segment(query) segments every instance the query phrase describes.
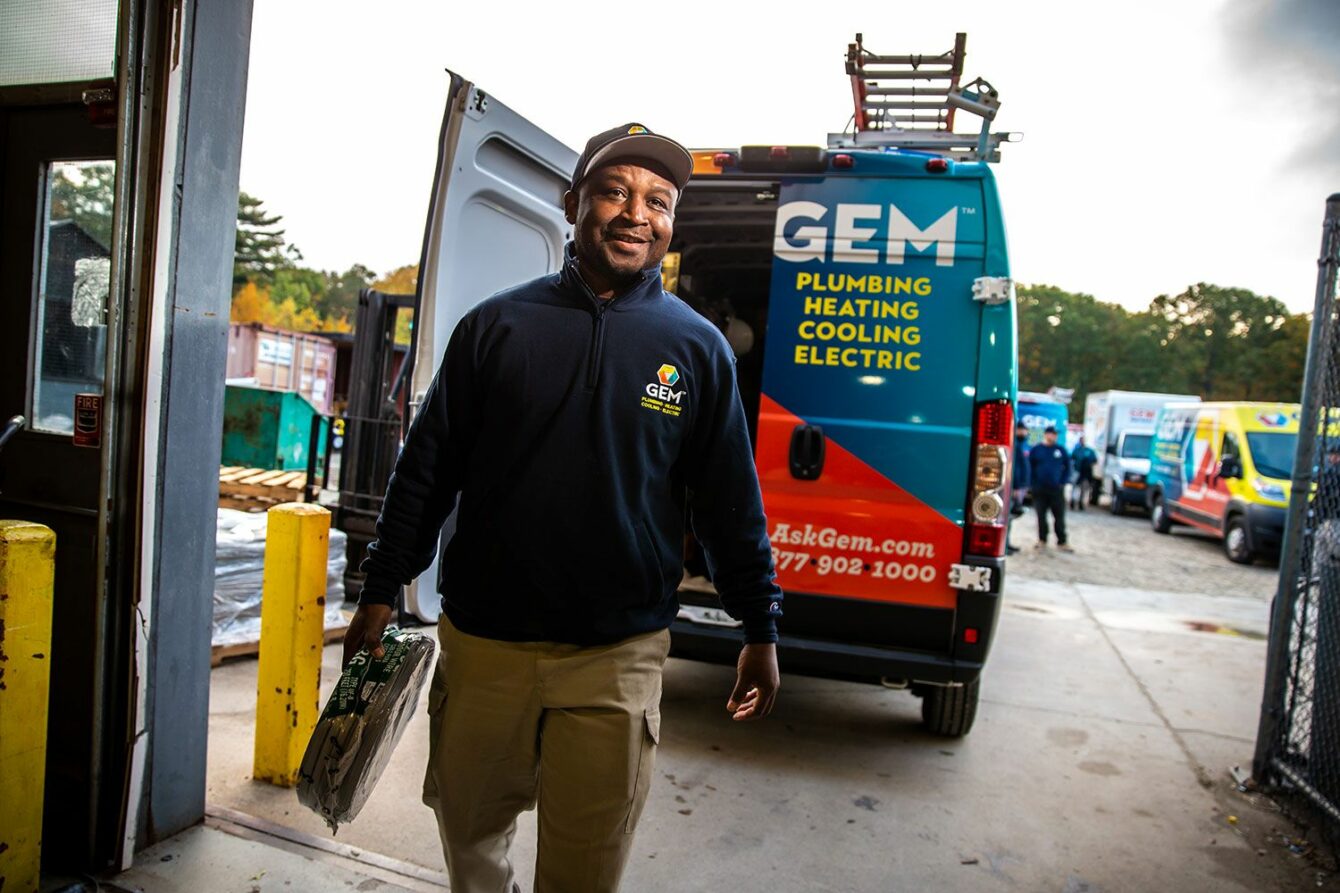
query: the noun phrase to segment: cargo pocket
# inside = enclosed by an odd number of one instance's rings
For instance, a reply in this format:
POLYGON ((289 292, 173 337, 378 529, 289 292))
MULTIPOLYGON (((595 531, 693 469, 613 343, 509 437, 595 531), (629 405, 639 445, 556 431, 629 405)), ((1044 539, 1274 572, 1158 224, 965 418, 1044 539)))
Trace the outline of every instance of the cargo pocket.
POLYGON ((429 734, 429 754, 423 782, 421 798, 425 805, 436 809, 439 799, 439 795, 435 773, 437 766, 442 714, 446 703, 447 691, 444 655, 440 650, 428 691, 427 706, 429 734))
POLYGON ((643 718, 643 727, 632 799, 625 825, 625 834, 632 834, 639 820, 646 802, 650 787, 654 766, 655 751, 659 742, 660 730, 660 714, 658 709, 645 711, 643 718))

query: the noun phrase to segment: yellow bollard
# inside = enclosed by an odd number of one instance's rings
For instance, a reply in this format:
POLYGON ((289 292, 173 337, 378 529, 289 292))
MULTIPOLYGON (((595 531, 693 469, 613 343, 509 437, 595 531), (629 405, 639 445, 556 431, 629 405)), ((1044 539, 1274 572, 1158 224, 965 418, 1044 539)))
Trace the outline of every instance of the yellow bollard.
POLYGON ((23 521, 0 520, 0 805, 0 890, 29 893, 39 887, 52 625, 55 533, 45 526, 23 521))
POLYGON ((327 576, 330 512, 313 504, 289 503, 273 507, 268 511, 263 580, 253 778, 286 787, 296 785, 299 766, 319 715, 319 689, 324 627, 323 622, 327 576))

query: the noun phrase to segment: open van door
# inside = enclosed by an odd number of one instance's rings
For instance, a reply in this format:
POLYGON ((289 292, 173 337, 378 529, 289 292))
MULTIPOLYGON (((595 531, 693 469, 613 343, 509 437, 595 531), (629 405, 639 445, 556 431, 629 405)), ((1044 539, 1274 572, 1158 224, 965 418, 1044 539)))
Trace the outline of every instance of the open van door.
MULTIPOLYGON (((471 307, 501 289, 560 269, 570 229, 563 215, 562 199, 578 154, 473 84, 453 73, 440 138, 438 160, 420 264, 413 337, 412 416, 437 370, 454 326, 471 307)), ((406 590, 405 609, 425 622, 435 622, 441 610, 437 591, 438 559, 406 590)), ((454 513, 443 528, 443 543, 454 531, 454 513)))

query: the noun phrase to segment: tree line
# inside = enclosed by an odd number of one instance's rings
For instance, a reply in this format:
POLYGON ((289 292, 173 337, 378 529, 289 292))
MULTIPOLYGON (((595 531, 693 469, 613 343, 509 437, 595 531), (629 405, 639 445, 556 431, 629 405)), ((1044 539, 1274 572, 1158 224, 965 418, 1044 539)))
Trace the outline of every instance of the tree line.
MULTIPOLYGON (((1159 295, 1138 313, 1083 293, 1069 292, 1049 284, 1018 287, 1020 389, 1045 391, 1054 386, 1075 391, 1068 410, 1072 421, 1082 421, 1085 398, 1089 392, 1116 389, 1193 394, 1208 400, 1298 401, 1311 322, 1309 314, 1291 314, 1281 301, 1246 290, 1198 283, 1175 295, 1159 295)), ((360 263, 341 273, 301 267, 301 252, 285 240, 281 216, 267 212, 260 200, 243 193, 239 202, 232 319, 237 322, 256 322, 305 331, 350 332, 360 289, 371 286, 390 292, 413 292, 418 271, 416 264, 403 267, 380 278, 360 263)), ((403 313, 397 340, 408 344, 410 321, 403 313)))
POLYGON ((1207 400, 1299 401, 1312 315, 1290 313, 1281 301, 1246 290, 1198 283, 1175 295, 1158 295, 1144 311, 1134 312, 1086 294, 1068 292, 1049 284, 1018 287, 1020 389, 1045 391, 1051 386, 1075 389, 1069 408, 1071 422, 1082 422, 1085 396, 1091 392, 1116 389, 1192 394, 1207 400))
MULTIPOLYGON (((279 328, 308 332, 347 333, 353 330, 360 290, 371 287, 390 293, 413 293, 417 277, 417 265, 406 265, 381 276, 358 262, 342 272, 316 270, 302 265, 302 252, 286 239, 281 216, 265 210, 263 201, 244 192, 239 197, 230 320, 237 323, 261 323, 279 328)), ((396 343, 409 344, 412 323, 411 314, 399 314, 396 343)))

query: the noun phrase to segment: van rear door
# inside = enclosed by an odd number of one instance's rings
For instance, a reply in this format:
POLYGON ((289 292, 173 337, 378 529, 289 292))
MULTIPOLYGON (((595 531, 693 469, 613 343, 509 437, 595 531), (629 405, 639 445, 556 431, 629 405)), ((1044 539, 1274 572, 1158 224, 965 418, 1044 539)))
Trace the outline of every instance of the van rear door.
MULTIPOLYGON (((467 310, 498 290, 559 269, 570 230, 563 216, 562 199, 578 154, 475 85, 452 73, 422 254, 414 326, 412 393, 416 407, 437 369, 453 329, 467 310)), ((436 561, 406 591, 406 610, 426 622, 435 622, 440 611, 436 561)), ((454 530, 454 516, 444 526, 443 543, 454 530)))
POLYGON ((971 458, 982 307, 973 297, 973 281, 984 274, 987 212, 981 178, 924 176, 826 177, 784 182, 780 190, 756 456, 780 581, 786 591, 953 609, 957 593, 948 584, 950 565, 961 560, 971 458))

